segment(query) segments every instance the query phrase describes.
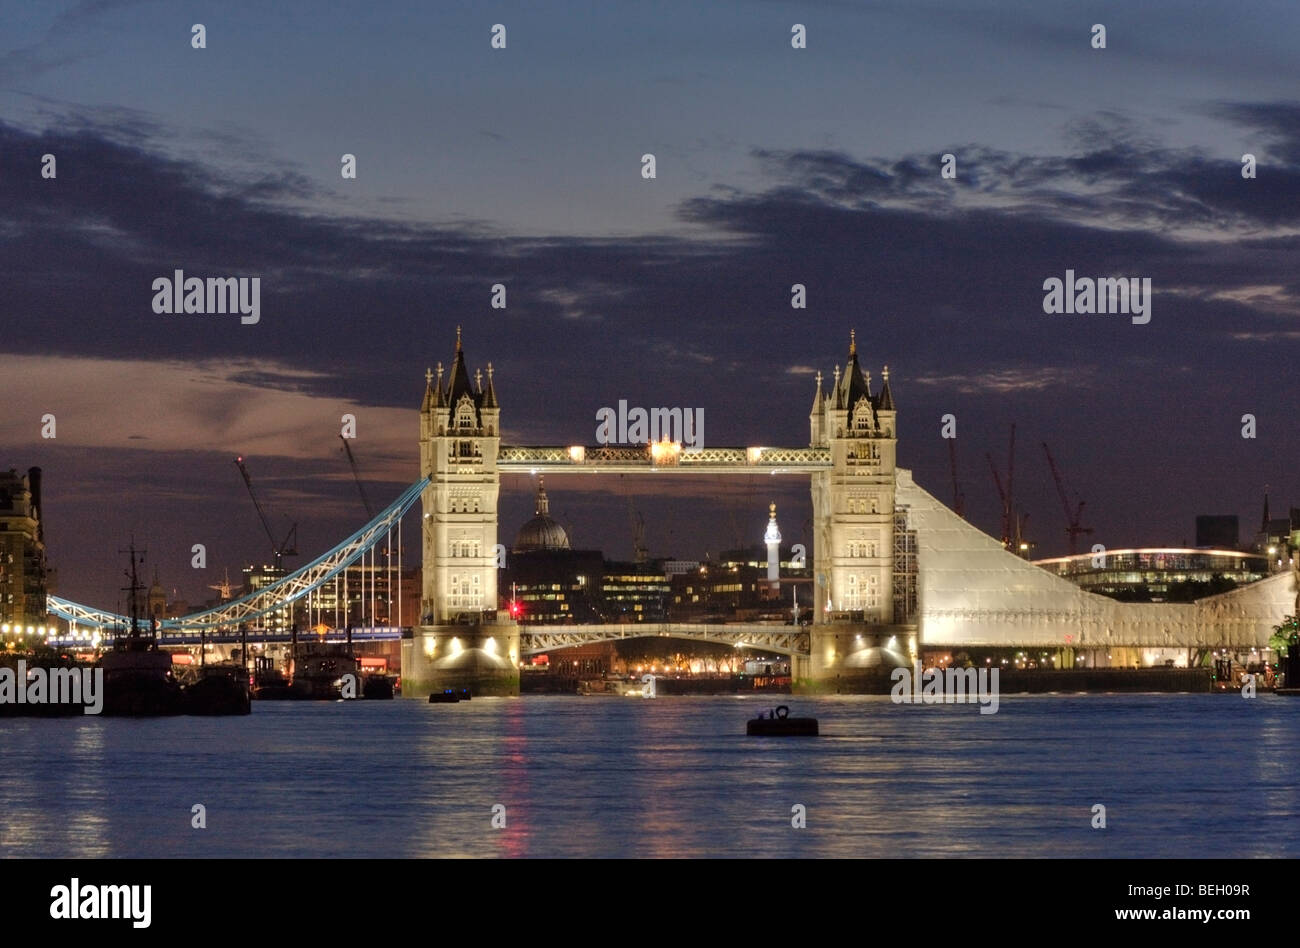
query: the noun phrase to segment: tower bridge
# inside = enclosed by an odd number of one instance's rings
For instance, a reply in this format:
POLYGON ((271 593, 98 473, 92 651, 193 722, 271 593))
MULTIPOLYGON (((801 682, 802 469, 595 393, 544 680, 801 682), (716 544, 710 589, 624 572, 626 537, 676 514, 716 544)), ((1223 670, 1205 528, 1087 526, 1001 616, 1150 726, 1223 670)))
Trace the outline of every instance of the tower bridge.
MULTIPOLYGON (((1122 603, 1084 590, 1010 553, 916 484, 908 470, 896 468, 897 412, 886 366, 878 386, 861 366, 852 334, 846 361, 828 381, 818 372, 809 416, 810 434, 807 447, 704 447, 694 451, 668 441, 635 445, 514 446, 501 444, 501 416, 491 363, 471 379, 458 329, 453 365, 429 371, 419 417, 420 478, 367 525, 315 560, 266 587, 211 609, 162 622, 158 634, 166 642, 255 628, 278 609, 335 581, 347 566, 400 537, 402 515, 419 502, 423 559, 420 610, 408 629, 370 629, 370 638, 401 638, 402 674, 409 694, 449 686, 470 686, 478 693, 517 693, 520 656, 550 649, 650 635, 755 647, 790 655, 797 688, 853 687, 853 681, 911 661, 925 647, 1028 647, 1103 652, 1265 648, 1273 626, 1297 609, 1297 577, 1290 571, 1224 594, 1184 604, 1122 603), (522 627, 497 612, 498 498, 501 474, 792 475, 809 477, 813 510, 814 609, 812 626, 664 624, 522 627)), ((121 627, 123 617, 49 596, 50 611, 86 628, 121 627)))
MULTIPOLYGON (((917 652, 915 541, 894 501, 896 414, 887 366, 877 391, 859 364, 856 341, 852 334, 846 365, 835 368, 828 391, 817 373, 808 447, 703 447, 696 451, 668 441, 638 445, 515 447, 501 444, 501 412, 491 363, 470 378, 459 329, 453 363, 427 372, 420 419, 421 474, 429 481, 422 496, 423 576, 421 623, 402 647, 403 678, 420 689, 442 685, 516 689, 522 632, 513 622, 495 617, 498 595, 494 549, 498 541, 498 501, 501 473, 694 474, 725 476, 785 473, 808 476, 812 487, 814 547, 817 551, 812 638, 823 642, 802 655, 791 642, 797 678, 820 679, 840 675, 846 661, 880 664, 887 649, 904 662, 917 652), (841 620, 848 615, 860 618, 851 628, 841 620), (465 626, 464 616, 481 618, 465 626)), ((597 642, 602 633, 575 629, 569 634, 597 642)), ((706 639, 707 632, 678 626, 678 634, 706 639)), ((556 634, 530 631, 529 636, 556 634)))

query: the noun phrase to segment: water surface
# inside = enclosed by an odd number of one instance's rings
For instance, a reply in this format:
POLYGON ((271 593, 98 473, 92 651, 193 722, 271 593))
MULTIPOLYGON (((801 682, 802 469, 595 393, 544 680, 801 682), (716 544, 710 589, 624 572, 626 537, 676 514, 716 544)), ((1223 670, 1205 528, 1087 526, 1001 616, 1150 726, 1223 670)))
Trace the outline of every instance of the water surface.
POLYGON ((1204 695, 1093 695, 1003 698, 998 714, 981 715, 971 706, 898 706, 881 697, 781 698, 799 713, 820 718, 822 738, 747 739, 744 720, 774 703, 772 696, 662 698, 532 697, 437 705, 411 700, 339 703, 261 702, 247 718, 0 720, 5 775, 0 780, 0 855, 70 857, 343 856, 768 856, 853 857, 960 856, 1207 857, 1300 856, 1300 698, 1204 695), (191 829, 191 807, 206 806, 207 829, 191 829), (1091 828, 1092 806, 1107 807, 1106 830, 1091 828), (807 828, 791 828, 792 805, 806 807, 807 828), (505 806, 505 829, 491 826, 496 804, 505 806))

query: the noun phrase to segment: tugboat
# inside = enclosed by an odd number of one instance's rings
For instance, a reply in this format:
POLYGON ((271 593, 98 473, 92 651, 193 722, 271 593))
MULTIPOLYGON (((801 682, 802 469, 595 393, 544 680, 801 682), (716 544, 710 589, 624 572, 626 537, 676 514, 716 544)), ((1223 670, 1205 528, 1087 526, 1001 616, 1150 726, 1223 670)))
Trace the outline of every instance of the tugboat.
POLYGON ((173 674, 171 656, 157 647, 157 620, 150 619, 147 633, 142 629, 139 614, 139 595, 144 587, 139 581, 137 569, 137 553, 132 542, 129 552, 131 558, 130 585, 122 590, 130 593, 130 630, 125 632, 119 628, 115 632, 113 649, 100 657, 99 666, 104 672, 104 699, 103 714, 126 716, 158 716, 184 714, 182 691, 173 674))
MULTIPOLYGON (((354 683, 360 683, 359 663, 348 647, 338 644, 316 643, 304 643, 294 657, 295 666, 291 689, 293 697, 304 699, 337 700, 344 697, 344 683, 347 675, 351 675, 354 683)), ((349 697, 359 697, 354 693, 349 697)))
POLYGON ((242 664, 231 662, 221 662, 200 666, 197 679, 183 688, 185 714, 209 716, 222 715, 245 715, 251 713, 251 698, 247 670, 242 664))
POLYGON ((283 671, 276 667, 272 658, 258 655, 255 659, 254 678, 254 697, 260 700, 285 700, 293 697, 291 685, 283 671))
POLYGON ((747 736, 818 736, 818 719, 812 718, 789 717, 789 707, 782 705, 747 722, 747 736))

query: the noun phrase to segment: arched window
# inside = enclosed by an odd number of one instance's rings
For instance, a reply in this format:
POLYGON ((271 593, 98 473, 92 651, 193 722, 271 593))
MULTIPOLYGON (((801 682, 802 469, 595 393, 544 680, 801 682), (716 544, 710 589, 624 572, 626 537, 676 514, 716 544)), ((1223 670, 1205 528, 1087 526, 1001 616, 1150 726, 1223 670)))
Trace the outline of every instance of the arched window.
POLYGON ((455 425, 460 428, 473 428, 475 421, 474 417, 475 413, 473 401, 469 395, 462 395, 457 405, 455 425))

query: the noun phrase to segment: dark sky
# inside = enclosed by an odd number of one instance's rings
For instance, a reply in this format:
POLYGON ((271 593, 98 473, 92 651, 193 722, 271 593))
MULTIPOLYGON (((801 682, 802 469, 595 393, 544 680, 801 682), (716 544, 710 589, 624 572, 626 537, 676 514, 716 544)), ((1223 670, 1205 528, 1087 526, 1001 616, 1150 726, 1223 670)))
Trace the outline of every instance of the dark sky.
MULTIPOLYGON (((530 444, 593 443, 599 407, 618 405, 702 407, 708 445, 807 444, 813 373, 844 362, 851 327, 875 376, 888 363, 899 412, 899 461, 944 501, 952 494, 940 416, 956 414, 961 478, 971 519, 996 533, 997 501, 984 452, 1005 464, 1008 425, 1018 424, 1017 490, 1042 556, 1065 552, 1064 520, 1038 443, 1047 441, 1107 547, 1191 542, 1196 513, 1238 513, 1253 531, 1267 483, 1277 510, 1300 500, 1294 420, 1300 280, 1300 109, 1293 90, 1300 12, 1293 4, 1035 4, 856 3, 594 4, 334 4, 0 3, 0 464, 45 468, 47 540, 63 596, 112 607, 125 543, 133 532, 168 586, 197 601, 224 571, 270 552, 231 458, 242 452, 278 526, 295 518, 303 554, 324 552, 366 519, 337 440, 341 413, 358 416, 355 451, 373 499, 386 502, 417 476, 417 412, 426 366, 451 359, 459 323, 472 367, 493 363, 507 441, 530 444), (1150 277, 1153 319, 1043 314, 1043 281, 1072 269, 1081 275, 1150 277), (151 282, 180 268, 196 276, 260 276, 262 319, 153 313, 151 282), (207 544, 209 569, 190 569, 190 545, 207 544), (808 286, 808 309, 790 308, 791 283, 808 286), (489 308, 491 285, 507 284, 508 309, 489 308), (338 176, 342 153, 357 155, 357 180, 338 176), (807 25, 808 49, 790 48, 792 23, 807 25), (940 179, 941 154, 957 156, 957 180, 940 179), (190 48, 190 24, 207 26, 207 49, 190 48), (1091 24, 1107 25, 1107 49, 1090 48, 1091 24), (507 49, 490 50, 489 29, 506 24, 507 49), (57 415, 57 439, 39 437, 43 413, 57 415), (640 157, 655 153, 658 178, 642 180, 640 157), (1242 179, 1241 154, 1257 156, 1258 178, 1242 179), (1257 416, 1258 438, 1241 438, 1242 414, 1257 416), (57 179, 40 177, 45 153, 57 156, 57 179)), ((769 501, 778 502, 786 539, 797 540, 811 511, 806 480, 755 477, 723 482, 589 480, 548 478, 553 510, 578 545, 629 555, 628 496, 645 513, 652 552, 690 558, 762 536, 769 501)), ((517 475, 503 479, 502 542, 531 514, 531 483, 517 475)))

